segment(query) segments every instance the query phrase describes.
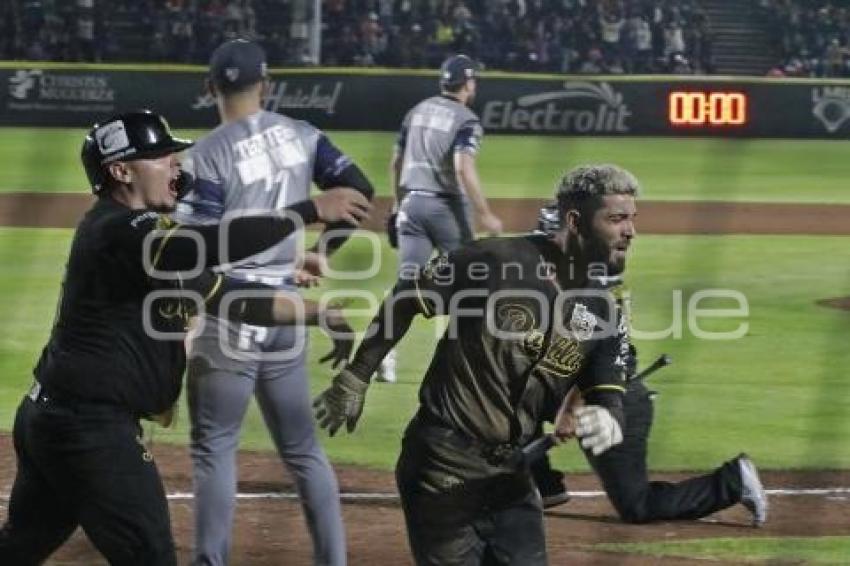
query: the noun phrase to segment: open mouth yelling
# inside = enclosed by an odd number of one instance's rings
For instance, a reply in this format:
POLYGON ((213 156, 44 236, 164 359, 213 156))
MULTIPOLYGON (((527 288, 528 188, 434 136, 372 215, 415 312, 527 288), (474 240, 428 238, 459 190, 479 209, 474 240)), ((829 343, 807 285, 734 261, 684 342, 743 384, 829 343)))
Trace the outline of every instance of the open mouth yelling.
POLYGON ((170 180, 168 188, 170 195, 176 200, 179 194, 178 183, 178 178, 176 177, 170 180))

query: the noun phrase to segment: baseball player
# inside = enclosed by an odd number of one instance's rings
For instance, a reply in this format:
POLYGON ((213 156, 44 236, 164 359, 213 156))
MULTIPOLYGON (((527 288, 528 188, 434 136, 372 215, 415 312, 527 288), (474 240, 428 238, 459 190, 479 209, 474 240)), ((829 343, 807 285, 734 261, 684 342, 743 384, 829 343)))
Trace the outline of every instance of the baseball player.
MULTIPOLYGON (((420 269, 430 258, 434 249, 447 253, 472 240, 474 236, 470 207, 471 200, 482 228, 493 236, 502 232, 502 223, 491 211, 482 191, 476 166, 476 159, 484 133, 478 117, 470 108, 476 95, 478 65, 466 55, 454 55, 445 60, 440 69, 439 86, 441 94, 427 98, 412 108, 405 117, 395 146, 390 168, 395 200, 387 225, 391 244, 397 244, 399 251, 399 273, 420 269)), ((393 351, 382 364, 377 378, 382 381, 395 381, 393 351)))
MULTIPOLYGON (((258 324, 296 323, 292 301, 260 284, 239 282, 201 269, 200 274, 184 272, 250 256, 287 238, 302 222, 364 219, 369 204, 359 193, 344 189, 287 207, 288 216, 243 217, 232 222, 224 239, 217 225, 194 228, 182 227, 163 215, 174 208, 181 182, 176 154, 192 144, 173 137, 161 116, 145 111, 121 114, 94 126, 85 138, 81 157, 96 200, 77 228, 70 251, 53 330, 34 371, 35 382, 18 407, 14 428, 17 471, 8 507, 8 519, 0 533, 0 564, 29 565, 40 564, 80 526, 111 564, 176 565, 166 498, 154 461, 140 440, 139 418, 166 420, 179 394, 186 359, 182 339, 187 318, 203 302, 223 315, 258 324), (240 296, 226 305, 229 291, 261 292, 262 296, 240 296), (165 291, 165 296, 149 303, 154 291, 165 291), (158 335, 154 332, 177 332, 177 337, 158 335), (159 272, 180 276, 166 280, 159 272)), ((313 323, 320 314, 312 304, 302 309, 313 323)), ((336 358, 346 357, 345 347, 336 358)))
MULTIPOLYGON (((282 460, 295 477, 314 548, 316 564, 335 565, 345 564, 346 548, 336 477, 316 437, 311 413, 306 370, 306 333, 303 327, 260 328, 247 324, 222 325, 211 323, 192 342, 188 386, 195 501, 195 563, 218 565, 228 562, 236 491, 236 455, 242 422, 251 397, 255 397, 282 460)), ((178 210, 178 218, 185 222, 203 223, 238 214, 246 210, 269 210, 307 198, 312 182, 322 190, 343 186, 359 191, 366 199, 372 199, 373 187, 358 167, 329 141, 327 136, 308 123, 262 110, 262 99, 267 83, 265 54, 258 44, 241 39, 226 42, 213 51, 210 62, 209 88, 217 103, 222 124, 198 142, 186 159, 186 167, 197 179, 193 190, 178 210)), ((292 292, 301 273, 296 262, 297 241, 292 237, 270 251, 229 266, 225 272, 232 277, 262 283, 292 292)), ((321 276, 325 253, 334 252, 345 240, 353 226, 339 222, 323 232, 315 250, 308 253, 303 266, 307 280, 321 276)))
POLYGON ((449 324, 422 382, 419 410, 406 430, 396 472, 412 550, 417 564, 546 564, 546 552, 540 498, 519 451, 532 438, 549 405, 560 402, 574 384, 582 391, 586 404, 567 416, 578 421, 576 432, 583 446, 600 455, 622 440, 622 416, 627 328, 609 291, 595 286, 590 272, 621 273, 634 232, 636 178, 618 166, 582 166, 566 174, 556 188, 563 228, 553 240, 541 234, 479 240, 433 260, 418 276, 400 280, 372 323, 352 361, 314 402, 320 424, 333 434, 344 424, 352 431, 362 411, 370 376, 386 352, 404 335, 415 315, 449 314, 449 324))
MULTIPOLYGON (((767 519, 768 501, 756 468, 751 459, 743 454, 723 464, 711 473, 676 483, 659 481, 648 481, 647 446, 654 413, 654 393, 647 389, 643 380, 637 372, 637 351, 630 343, 627 361, 627 385, 624 400, 624 412, 626 424, 623 443, 598 456, 585 450, 586 458, 600 479, 609 498, 622 520, 629 523, 646 523, 654 521, 701 518, 739 503, 743 504, 751 513, 753 526, 762 526, 767 519)), ((561 472, 552 469, 548 458, 541 458, 531 468, 546 508, 566 502, 568 498, 561 472)), ((542 208, 538 220, 538 233, 558 234, 557 204, 542 208)), ((630 310, 626 292, 620 278, 616 277, 607 282, 629 320, 630 310)), ((581 404, 581 396, 571 396, 571 403, 581 404)))

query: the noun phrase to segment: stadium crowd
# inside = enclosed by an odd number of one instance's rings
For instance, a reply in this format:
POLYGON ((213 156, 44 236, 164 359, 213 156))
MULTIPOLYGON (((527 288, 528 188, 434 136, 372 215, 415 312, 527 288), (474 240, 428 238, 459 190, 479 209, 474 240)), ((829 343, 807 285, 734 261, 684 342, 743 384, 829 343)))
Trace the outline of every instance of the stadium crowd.
POLYGON ((288 0, 13 0, 5 3, 4 32, 0 41, 0 56, 5 59, 12 58, 59 61, 92 61, 206 63, 212 49, 224 41, 235 37, 262 38, 266 46, 279 62, 288 55, 281 52, 287 43, 290 31, 288 0))
POLYGON ((769 73, 774 76, 785 76, 846 77, 850 76, 850 4, 847 0, 758 0, 758 4, 770 26, 774 42, 782 55, 782 61, 769 73))
POLYGON ((693 0, 442 0, 421 3, 410 0, 367 2, 331 0, 326 3, 323 59, 326 64, 434 67, 450 52, 467 52, 491 68, 525 71, 604 73, 663 72, 711 72, 711 34, 707 19, 693 0))
MULTIPOLYGON (((695 0, 323 0, 322 65, 353 66, 434 67, 450 52, 465 52, 481 60, 489 68, 522 71, 577 72, 581 73, 712 72, 712 34, 707 19, 695 0)), ((271 65, 312 64, 308 53, 310 1, 300 0, 14 0, 4 3, 0 58, 63 61, 134 61, 204 63, 214 45, 236 36, 253 38, 266 48, 271 65)))

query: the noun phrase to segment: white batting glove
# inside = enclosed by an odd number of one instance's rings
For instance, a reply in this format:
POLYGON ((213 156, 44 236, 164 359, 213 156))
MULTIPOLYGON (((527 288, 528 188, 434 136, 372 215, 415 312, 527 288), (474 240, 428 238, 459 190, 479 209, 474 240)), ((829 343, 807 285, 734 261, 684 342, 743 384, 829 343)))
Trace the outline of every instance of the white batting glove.
POLYGON ((597 456, 623 441, 623 436, 621 428, 608 409, 601 406, 590 405, 576 409, 575 414, 577 422, 576 434, 581 440, 581 447, 591 450, 593 455, 597 456))

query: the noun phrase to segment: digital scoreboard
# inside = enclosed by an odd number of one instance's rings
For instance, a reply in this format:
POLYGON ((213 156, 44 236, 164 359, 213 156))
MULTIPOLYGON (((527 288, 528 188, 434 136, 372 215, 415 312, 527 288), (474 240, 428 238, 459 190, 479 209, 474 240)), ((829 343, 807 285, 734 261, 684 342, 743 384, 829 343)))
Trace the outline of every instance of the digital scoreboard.
POLYGON ((732 91, 673 90, 669 93, 667 104, 667 112, 669 125, 675 128, 713 127, 722 128, 732 128, 746 126, 748 122, 748 97, 745 93, 732 91))

